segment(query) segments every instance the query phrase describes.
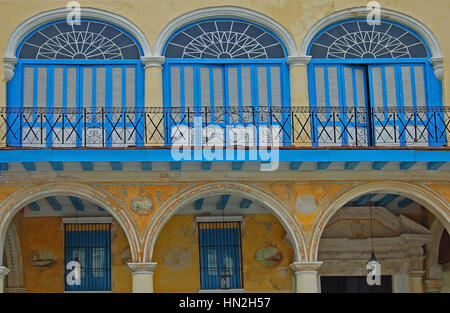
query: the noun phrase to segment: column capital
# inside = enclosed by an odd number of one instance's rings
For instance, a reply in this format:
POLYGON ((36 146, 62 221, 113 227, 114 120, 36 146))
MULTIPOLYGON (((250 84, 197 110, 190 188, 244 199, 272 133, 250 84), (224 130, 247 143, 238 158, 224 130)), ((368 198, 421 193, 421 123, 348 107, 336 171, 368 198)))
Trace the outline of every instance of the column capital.
POLYGON ((432 64, 435 75, 439 80, 441 80, 443 79, 444 69, 444 59, 440 57, 433 57, 430 59, 430 63, 432 64))
POLYGON ((409 274, 410 277, 413 278, 423 278, 423 277, 425 273, 425 271, 410 271, 409 274))
POLYGON ((144 56, 140 59, 144 66, 144 70, 145 69, 149 67, 157 67, 161 68, 165 61, 165 57, 163 56, 144 56))
POLYGON ((294 272, 317 272, 318 269, 322 266, 323 262, 295 262, 291 264, 290 267, 294 272))
POLYGON ((157 263, 153 262, 151 263, 127 263, 128 266, 133 275, 136 274, 153 274, 155 270, 157 263))
POLYGON ((9 269, 8 268, 4 266, 0 266, 0 279, 2 279, 9 273, 9 269))
POLYGON ((430 293, 434 292, 438 292, 440 291, 441 283, 442 283, 441 280, 426 280, 424 281, 425 285, 425 291, 430 293))
POLYGON ((17 63, 18 62, 16 57, 12 56, 10 57, 4 57, 4 73, 5 79, 7 82, 11 80, 13 78, 14 74, 15 66, 17 63))
POLYGON ((306 67, 309 63, 311 59, 311 56, 288 56, 287 61, 288 65, 291 67, 301 66, 305 66, 306 67))

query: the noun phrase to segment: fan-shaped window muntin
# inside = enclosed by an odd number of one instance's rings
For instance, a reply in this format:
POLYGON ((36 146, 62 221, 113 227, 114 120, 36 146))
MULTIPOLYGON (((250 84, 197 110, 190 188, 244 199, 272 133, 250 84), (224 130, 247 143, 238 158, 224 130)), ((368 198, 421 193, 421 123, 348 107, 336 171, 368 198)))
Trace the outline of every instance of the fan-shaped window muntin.
POLYGON ((106 22, 93 20, 82 20, 80 25, 69 25, 65 20, 54 22, 43 26, 35 30, 26 37, 17 50, 17 55, 19 59, 60 60, 131 60, 140 59, 141 53, 141 49, 139 45, 133 37, 125 31, 113 25, 106 22))
POLYGON ((369 25, 365 19, 348 20, 333 25, 321 31, 312 41, 308 50, 313 59, 410 59, 429 58, 430 54, 428 48, 421 37, 413 31, 397 23, 383 20, 380 25, 369 25))
POLYGON ((285 49, 283 45, 271 32, 260 26, 245 21, 230 19, 217 19, 215 20, 208 20, 189 25, 176 32, 167 43, 164 52, 165 58, 182 59, 219 59, 223 60, 230 59, 253 60, 276 59, 282 59, 286 57, 285 49))

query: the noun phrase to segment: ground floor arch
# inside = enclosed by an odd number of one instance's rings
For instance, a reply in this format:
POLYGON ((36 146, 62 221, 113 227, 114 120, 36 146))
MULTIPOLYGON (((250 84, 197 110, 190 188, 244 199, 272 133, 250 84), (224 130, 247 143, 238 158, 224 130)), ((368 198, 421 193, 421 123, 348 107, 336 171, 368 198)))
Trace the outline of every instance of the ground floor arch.
POLYGON ((266 191, 246 184, 231 182, 215 182, 199 185, 185 189, 173 196, 155 212, 151 222, 147 227, 144 237, 144 260, 151 261, 154 247, 159 234, 165 225, 178 210, 195 201, 201 198, 213 195, 235 194, 242 196, 251 200, 260 202, 266 206, 275 215, 286 230, 293 245, 296 261, 302 261, 306 260, 306 243, 305 236, 298 219, 290 209, 273 195, 266 191))

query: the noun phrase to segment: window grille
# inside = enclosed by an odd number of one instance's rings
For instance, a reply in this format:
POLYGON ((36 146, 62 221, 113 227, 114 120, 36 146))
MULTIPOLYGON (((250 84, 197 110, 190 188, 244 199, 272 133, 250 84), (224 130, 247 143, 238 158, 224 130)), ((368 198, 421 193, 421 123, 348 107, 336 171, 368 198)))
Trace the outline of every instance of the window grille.
POLYGON ((241 240, 241 222, 203 222, 198 224, 199 247, 201 288, 202 290, 213 289, 243 289, 243 284, 242 245, 241 240))
POLYGON ((65 274, 64 279, 66 291, 111 291, 111 224, 64 224, 65 258, 65 274), (73 268, 67 270, 67 264, 73 261, 79 262, 81 266, 80 284, 69 284, 67 278, 73 268))

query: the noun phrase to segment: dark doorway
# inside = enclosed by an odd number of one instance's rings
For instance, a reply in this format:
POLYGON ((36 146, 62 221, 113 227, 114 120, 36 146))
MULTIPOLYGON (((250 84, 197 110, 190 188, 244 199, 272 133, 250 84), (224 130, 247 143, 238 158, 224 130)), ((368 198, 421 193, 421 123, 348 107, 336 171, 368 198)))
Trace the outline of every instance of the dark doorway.
POLYGON ((392 280, 391 276, 381 276, 381 286, 372 286, 368 285, 366 280, 366 276, 321 276, 321 292, 324 293, 392 293, 392 280))

